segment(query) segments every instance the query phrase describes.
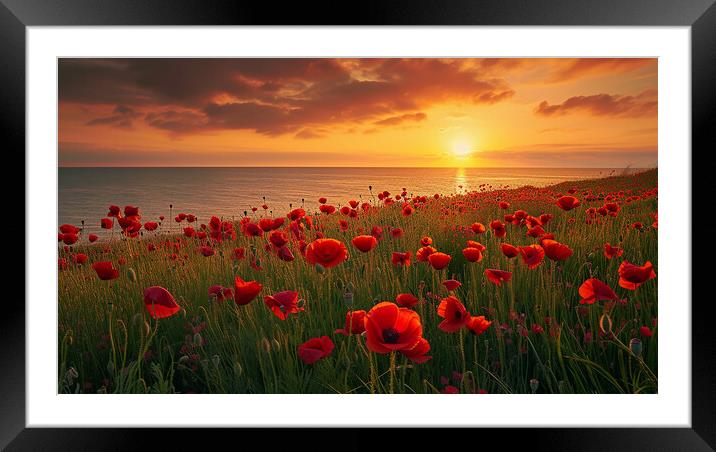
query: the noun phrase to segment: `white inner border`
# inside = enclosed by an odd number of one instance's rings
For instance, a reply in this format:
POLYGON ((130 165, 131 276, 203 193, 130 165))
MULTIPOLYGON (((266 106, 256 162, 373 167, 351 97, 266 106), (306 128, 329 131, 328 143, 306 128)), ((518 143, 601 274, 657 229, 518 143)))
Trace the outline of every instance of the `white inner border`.
POLYGON ((27 173, 26 262, 27 426, 307 426, 312 425, 335 426, 658 426, 691 427, 691 247, 691 212, 690 168, 691 164, 691 132, 690 27, 212 27, 27 27, 27 173), (267 395, 57 395, 57 277, 55 221, 57 210, 57 57, 128 57, 132 56, 301 57, 314 56, 349 57, 403 56, 506 57, 658 57, 659 115, 659 236, 680 238, 659 242, 659 393, 655 395, 267 395))

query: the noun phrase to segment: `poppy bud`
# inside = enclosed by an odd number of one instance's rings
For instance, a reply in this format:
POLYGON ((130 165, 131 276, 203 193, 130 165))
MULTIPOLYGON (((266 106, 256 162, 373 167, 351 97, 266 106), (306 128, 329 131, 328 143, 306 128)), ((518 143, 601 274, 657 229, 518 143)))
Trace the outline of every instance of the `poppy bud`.
POLYGON ((239 362, 235 362, 233 367, 235 372, 236 376, 241 376, 243 373, 243 368, 239 362))
POLYGON ((539 386, 539 380, 532 378, 529 382, 531 390, 533 394, 536 393, 537 390, 539 386))
POLYGON ((271 351, 271 345, 267 338, 263 337, 265 338, 262 338, 262 347, 265 352, 268 353, 271 351))
POLYGON ((109 361, 106 367, 107 370, 109 374, 114 374, 115 368, 115 367, 112 361, 109 361))
POLYGON ((184 355, 179 359, 178 364, 185 365, 189 361, 189 357, 186 355, 184 355))
POLYGON ((135 326, 139 325, 140 323, 143 319, 143 317, 141 313, 136 313, 132 318, 132 325, 135 326))
POLYGON ((641 340, 637 338, 632 338, 629 343, 629 347, 632 353, 639 358, 641 358, 643 349, 641 340))
POLYGON ((315 263, 315 268, 318 274, 322 275, 325 274, 326 270, 324 266, 318 263, 316 265, 315 263))
POLYGON ((219 355, 215 355, 212 357, 212 361, 214 365, 214 366, 218 368, 219 367, 220 359, 219 355))
POLYGON ((203 339, 200 333, 196 333, 193 338, 193 342, 195 346, 201 347, 202 345, 203 339))
POLYGON ((128 279, 133 282, 136 282, 137 280, 136 272, 135 271, 133 268, 129 268, 127 272, 128 279))
POLYGON ((277 350, 281 348, 281 346, 277 339, 273 338, 271 342, 272 342, 273 349, 277 350))

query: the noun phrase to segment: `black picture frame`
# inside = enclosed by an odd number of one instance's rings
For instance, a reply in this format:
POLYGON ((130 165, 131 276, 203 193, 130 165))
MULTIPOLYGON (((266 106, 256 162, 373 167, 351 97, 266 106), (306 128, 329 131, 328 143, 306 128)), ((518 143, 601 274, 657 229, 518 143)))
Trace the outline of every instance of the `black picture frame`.
MULTIPOLYGON (((0 128, 7 154, 19 155, 25 144, 25 72, 26 26, 204 25, 399 25, 646 26, 685 26, 691 28, 692 98, 692 147, 692 175, 693 211, 706 206, 705 199, 713 190, 708 176, 696 173, 709 170, 693 164, 695 156, 707 152, 713 130, 713 115, 716 110, 716 12, 713 0, 558 0, 549 2, 520 0, 400 1, 366 1, 353 4, 313 2, 278 4, 265 2, 178 0, 0 0, 0 128)), ((196 431, 192 429, 133 430, 129 429, 25 429, 25 306, 15 297, 4 299, 0 332, 0 354, 3 358, 0 374, 0 447, 12 450, 123 450, 144 446, 159 436, 165 449, 176 443, 182 450, 197 447, 211 447, 223 440, 231 444, 247 446, 266 439, 268 432, 196 431)), ((470 433, 464 438, 477 446, 485 438, 497 438, 510 448, 527 447, 531 450, 712 450, 716 445, 716 385, 714 357, 716 353, 711 331, 711 300, 693 297, 692 310, 692 428, 671 429, 637 428, 516 429, 525 435, 489 429, 470 433)), ((317 448, 325 434, 308 428, 283 434, 270 434, 270 449, 289 446, 309 441, 317 448)), ((336 430, 332 448, 357 448, 366 443, 365 432, 336 430)), ((692 282, 708 281, 711 266, 699 266, 693 257, 692 281, 684 281, 685 298, 670 302, 687 303, 692 282)), ((401 437, 401 448, 420 441, 424 434, 411 433, 401 437)), ((713 240, 714 223, 710 220, 706 234, 713 240)), ((640 413, 634 413, 634 421, 638 424, 640 413)), ((661 150, 671 152, 691 152, 687 150, 661 150)))

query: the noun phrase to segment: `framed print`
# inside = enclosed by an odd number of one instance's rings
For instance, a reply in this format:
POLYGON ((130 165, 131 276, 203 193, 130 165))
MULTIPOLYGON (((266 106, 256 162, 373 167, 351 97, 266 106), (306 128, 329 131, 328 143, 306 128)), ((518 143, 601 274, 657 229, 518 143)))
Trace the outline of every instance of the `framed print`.
MULTIPOLYGON (((444 8, 370 5, 348 18, 326 18, 288 10, 266 11, 255 5, 148 4, 132 8, 122 5, 2 1, 4 131, 13 147, 26 149, 25 304, 8 305, 3 320, 4 351, 2 444, 10 450, 38 449, 126 448, 157 427, 182 446, 202 443, 193 427, 301 428, 288 434, 311 440, 315 427, 465 427, 530 429, 519 445, 567 449, 646 449, 709 450, 714 444, 713 353, 707 304, 693 294, 692 281, 705 281, 708 265, 695 262, 693 216, 709 207, 693 200, 709 192, 708 179, 692 173, 692 149, 705 148, 713 102, 715 9, 710 2, 688 2, 676 12, 670 3, 597 5, 558 1, 546 6, 454 3, 444 8)), ((343 433, 358 442, 362 429, 343 433)))

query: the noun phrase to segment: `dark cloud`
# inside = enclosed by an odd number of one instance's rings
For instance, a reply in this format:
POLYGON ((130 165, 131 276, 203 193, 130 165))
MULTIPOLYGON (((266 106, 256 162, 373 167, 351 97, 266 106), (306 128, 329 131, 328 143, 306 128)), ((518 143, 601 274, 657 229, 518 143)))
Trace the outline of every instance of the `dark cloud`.
POLYGON ((105 125, 120 128, 131 128, 133 124, 133 120, 144 116, 133 109, 124 105, 118 105, 113 109, 113 114, 109 116, 99 117, 91 120, 86 123, 90 126, 105 125))
POLYGON ((656 115, 658 103, 655 91, 649 90, 635 96, 628 96, 604 94, 571 97, 562 103, 550 105, 547 101, 543 101, 536 107, 535 114, 543 116, 554 116, 577 112, 584 112, 596 116, 612 116, 635 117, 656 115))
MULTIPOLYGON (((313 127, 367 122, 423 120, 412 112, 445 101, 466 101, 483 104, 491 104, 508 99, 515 93, 506 81, 487 75, 483 67, 462 59, 307 59, 245 59, 61 59, 59 63, 59 102, 93 105, 123 105, 146 114, 145 120, 150 126, 174 133, 194 133, 206 130, 247 129, 270 136, 291 133, 298 134, 313 127)), ((97 118, 95 124, 119 124, 121 119, 97 118)))

